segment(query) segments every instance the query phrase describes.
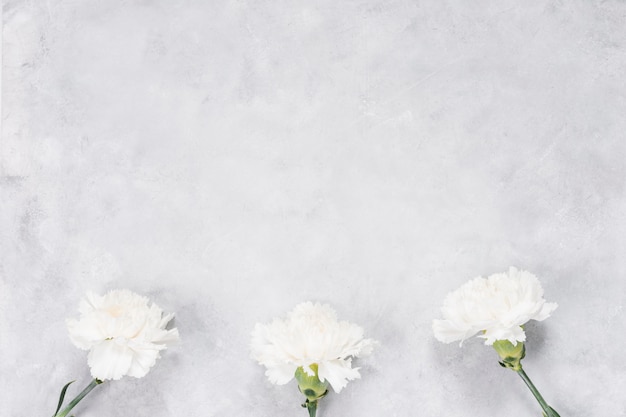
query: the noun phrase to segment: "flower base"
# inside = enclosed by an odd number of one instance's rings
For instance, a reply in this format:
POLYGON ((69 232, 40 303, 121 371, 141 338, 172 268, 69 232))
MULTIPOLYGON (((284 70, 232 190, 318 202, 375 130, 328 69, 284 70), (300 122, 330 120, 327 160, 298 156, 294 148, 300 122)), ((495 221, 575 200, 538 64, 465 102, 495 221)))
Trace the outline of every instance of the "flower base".
POLYGON ((519 341, 515 346, 507 340, 498 340, 494 342, 493 346, 502 360, 498 363, 502 366, 516 371, 522 370, 521 361, 525 356, 525 344, 519 341))
POLYGON ((328 381, 321 382, 318 376, 318 364, 312 364, 308 367, 313 371, 313 375, 308 374, 301 366, 296 370, 295 377, 298 382, 298 387, 301 393, 307 397, 306 401, 301 406, 308 409, 309 417, 315 417, 316 413, 318 400, 327 395, 329 385, 328 381))

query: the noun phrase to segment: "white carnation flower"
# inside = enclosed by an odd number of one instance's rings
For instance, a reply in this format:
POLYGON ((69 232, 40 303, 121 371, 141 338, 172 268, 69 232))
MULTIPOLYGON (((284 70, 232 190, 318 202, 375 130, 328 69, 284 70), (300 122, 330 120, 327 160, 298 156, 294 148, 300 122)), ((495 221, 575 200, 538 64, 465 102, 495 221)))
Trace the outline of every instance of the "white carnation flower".
POLYGON ((71 341, 80 349, 89 350, 88 361, 93 377, 102 381, 111 379, 116 380, 126 375, 140 378, 145 376, 160 356, 160 351, 166 349, 169 344, 176 342, 180 338, 177 329, 165 330, 168 323, 175 314, 166 314, 154 303, 150 305, 147 298, 127 290, 113 290, 102 296, 89 292, 80 304, 79 311, 81 315, 79 320, 68 319, 67 324, 71 341))
POLYGON ((480 332, 479 337, 485 338, 485 345, 491 345, 498 340, 507 340, 515 345, 519 342, 524 342, 526 338, 522 325, 531 320, 543 321, 557 308, 557 303, 547 303, 543 296, 543 290, 538 280, 533 274, 511 267, 507 273, 494 274, 487 278, 479 277, 468 282, 446 296, 442 310, 444 320, 433 320, 434 335, 439 341, 447 343, 464 340, 480 332))
POLYGON ((352 368, 351 361, 353 357, 359 357, 370 354, 377 341, 363 338, 363 328, 345 321, 337 322, 336 313, 330 306, 306 302, 298 305, 287 316, 285 320, 276 319, 268 324, 257 324, 253 332, 251 348, 253 358, 266 367, 266 375, 272 383, 282 385, 293 379, 297 369, 301 367, 306 374, 312 377, 316 375, 323 384, 326 380, 338 394, 350 381, 360 377, 359 368, 352 368))

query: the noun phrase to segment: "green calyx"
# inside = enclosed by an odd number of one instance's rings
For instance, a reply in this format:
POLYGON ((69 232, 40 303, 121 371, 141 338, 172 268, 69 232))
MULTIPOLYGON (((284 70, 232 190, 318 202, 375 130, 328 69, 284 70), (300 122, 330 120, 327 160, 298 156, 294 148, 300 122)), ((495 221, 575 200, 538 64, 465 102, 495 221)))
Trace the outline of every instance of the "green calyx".
POLYGON ((308 367, 314 372, 314 375, 307 374, 303 367, 296 368, 295 377, 298 383, 299 389, 307 398, 307 402, 315 402, 327 394, 329 385, 328 381, 321 382, 318 376, 318 364, 312 364, 308 367))
POLYGON ((507 340, 498 340, 493 343, 494 350, 496 350, 501 359, 500 364, 502 366, 514 370, 520 376, 542 408, 543 412, 543 417, 559 417, 559 414, 551 407, 547 403, 541 395, 526 373, 522 368, 521 361, 525 356, 525 345, 521 341, 514 345, 507 340))
POLYGON ((307 374, 303 367, 296 368, 295 377, 298 382, 299 389, 306 397, 306 401, 301 406, 308 409, 309 417, 316 417, 317 405, 318 400, 325 396, 328 392, 328 388, 329 384, 328 381, 321 382, 318 376, 318 364, 312 364, 308 367, 315 373, 312 375, 307 374))
POLYGON ((500 365, 515 371, 520 371, 522 368, 521 361, 525 356, 525 344, 519 341, 515 346, 507 340, 498 340, 494 342, 493 347, 501 358, 500 365))

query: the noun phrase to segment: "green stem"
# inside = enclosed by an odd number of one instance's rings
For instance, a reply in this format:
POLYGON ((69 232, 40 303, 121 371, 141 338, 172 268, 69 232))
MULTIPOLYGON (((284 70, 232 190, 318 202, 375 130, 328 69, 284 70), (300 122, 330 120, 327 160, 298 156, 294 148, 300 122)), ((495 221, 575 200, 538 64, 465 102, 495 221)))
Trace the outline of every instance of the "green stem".
POLYGON ((71 401, 67 407, 53 416, 54 417, 65 417, 84 397, 92 390, 98 385, 104 382, 95 378, 82 392, 71 401))
POLYGON ((317 403, 317 401, 311 401, 307 400, 306 405, 307 408, 309 413, 309 417, 316 417, 317 403))
POLYGON ((548 417, 560 417, 558 413, 548 405, 535 386, 522 368, 520 368, 517 372, 526 384, 541 406, 544 412, 544 415, 548 417))

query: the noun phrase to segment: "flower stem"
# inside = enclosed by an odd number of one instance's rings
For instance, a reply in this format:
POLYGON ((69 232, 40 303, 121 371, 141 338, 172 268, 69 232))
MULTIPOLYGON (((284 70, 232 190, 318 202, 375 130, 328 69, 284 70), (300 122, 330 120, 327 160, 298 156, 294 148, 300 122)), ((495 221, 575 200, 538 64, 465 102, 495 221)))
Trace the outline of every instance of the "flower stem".
POLYGON ((546 417, 560 417, 558 413, 548 405, 535 386, 522 368, 520 368, 517 372, 526 384, 534 396, 541 406, 543 410, 546 417))
POLYGON ((75 397, 69 404, 67 407, 56 414, 52 417, 65 417, 84 397, 98 385, 104 382, 95 378, 88 386, 84 388, 82 392, 75 397))
POLYGON ((317 401, 311 401, 307 400, 306 405, 307 408, 309 413, 309 417, 316 417, 317 403, 317 401))

